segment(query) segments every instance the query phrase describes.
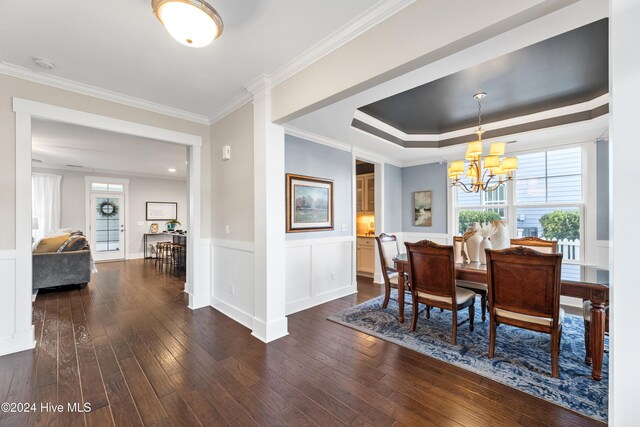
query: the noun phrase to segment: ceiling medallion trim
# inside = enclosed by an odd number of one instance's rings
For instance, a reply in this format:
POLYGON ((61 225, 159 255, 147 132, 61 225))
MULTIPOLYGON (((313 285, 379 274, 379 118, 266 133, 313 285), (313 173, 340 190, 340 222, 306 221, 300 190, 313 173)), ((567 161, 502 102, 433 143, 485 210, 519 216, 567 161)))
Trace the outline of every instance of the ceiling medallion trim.
MULTIPOLYGON (((475 132, 476 128, 472 127, 439 134, 407 134, 357 109, 353 115, 352 128, 404 147, 437 148, 450 145, 465 143, 465 141, 455 142, 460 138, 466 137, 471 133, 475 132)), ((541 124, 546 121, 564 117, 575 117, 577 122, 583 120, 581 113, 592 112, 595 117, 603 115, 604 107, 608 106, 610 94, 604 94, 589 101, 549 110, 490 123, 484 123, 483 127, 489 138, 502 135, 492 135, 503 129, 518 127, 533 123, 541 124)))

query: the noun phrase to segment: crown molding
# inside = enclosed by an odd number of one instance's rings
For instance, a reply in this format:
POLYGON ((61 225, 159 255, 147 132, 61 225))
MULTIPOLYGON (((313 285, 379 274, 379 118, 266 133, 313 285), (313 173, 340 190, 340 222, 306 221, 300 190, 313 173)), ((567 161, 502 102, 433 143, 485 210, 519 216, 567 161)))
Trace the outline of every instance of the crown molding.
POLYGON ((332 34, 311 47, 275 72, 271 75, 273 86, 275 86, 289 78, 367 31, 415 2, 417 0, 380 0, 373 6, 343 26, 332 34))
POLYGON ((205 125, 210 124, 209 118, 204 115, 194 113, 122 94, 93 86, 81 83, 44 73, 40 73, 21 67, 11 64, 0 62, 0 74, 2 74, 61 89, 93 97, 152 112, 205 125))
POLYGON ((242 107, 248 103, 252 101, 253 97, 251 93, 243 89, 243 92, 234 98, 227 104, 219 108, 210 115, 208 119, 210 124, 212 125, 242 107))

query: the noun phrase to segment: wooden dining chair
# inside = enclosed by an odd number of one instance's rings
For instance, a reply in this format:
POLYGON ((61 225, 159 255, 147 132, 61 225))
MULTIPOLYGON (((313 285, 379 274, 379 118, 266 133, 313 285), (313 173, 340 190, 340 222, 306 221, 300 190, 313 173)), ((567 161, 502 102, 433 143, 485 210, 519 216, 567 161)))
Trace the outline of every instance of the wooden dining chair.
POLYGON ((474 331, 474 311, 475 293, 467 289, 456 287, 454 255, 453 246, 442 245, 426 240, 415 243, 405 243, 409 268, 409 279, 412 285, 411 290, 413 307, 411 331, 415 331, 420 302, 427 306, 427 317, 428 319, 430 306, 452 311, 452 332, 451 343, 455 345, 457 340, 457 312, 465 308, 469 310, 470 331, 474 331))
POLYGON ((530 237, 516 238, 510 239, 511 247, 515 247, 520 246, 532 249, 538 251, 538 252, 554 254, 558 253, 557 241, 545 240, 537 237, 529 236, 530 237))
POLYGON ((552 376, 557 379, 559 375, 558 362, 564 312, 560 306, 560 285, 562 254, 547 254, 528 248, 519 246, 502 250, 486 250, 487 258, 487 272, 490 314, 490 330, 489 359, 494 357, 497 326, 503 324, 550 334, 551 342, 552 376))
MULTIPOLYGON (((381 269, 385 286, 385 297, 383 303, 383 308, 387 308, 390 298, 391 288, 397 288, 399 274, 395 267, 393 259, 399 254, 399 246, 397 237, 394 235, 390 235, 383 233, 375 237, 379 253, 379 257, 381 265, 381 269)), ((405 290, 410 291, 410 284, 408 279, 408 275, 405 275, 405 290)))

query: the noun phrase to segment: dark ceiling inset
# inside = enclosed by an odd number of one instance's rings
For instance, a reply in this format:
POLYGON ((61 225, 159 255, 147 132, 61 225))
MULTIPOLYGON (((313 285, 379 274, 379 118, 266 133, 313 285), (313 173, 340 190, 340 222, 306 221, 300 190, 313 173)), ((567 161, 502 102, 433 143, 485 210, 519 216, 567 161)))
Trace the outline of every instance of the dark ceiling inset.
POLYGON ((588 101, 608 93, 608 20, 606 18, 492 60, 359 108, 359 110, 407 134, 440 134, 477 125, 477 105, 472 95, 480 90, 488 93, 483 102, 483 124, 513 118, 588 101))

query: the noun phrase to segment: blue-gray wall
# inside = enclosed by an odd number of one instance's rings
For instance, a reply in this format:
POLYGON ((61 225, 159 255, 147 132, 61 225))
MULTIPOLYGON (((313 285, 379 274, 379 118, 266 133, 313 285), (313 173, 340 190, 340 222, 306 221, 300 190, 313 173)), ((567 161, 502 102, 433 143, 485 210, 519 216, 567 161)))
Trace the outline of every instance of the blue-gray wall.
POLYGON ((431 163, 433 164, 422 165, 404 168, 401 170, 402 182, 402 189, 401 193, 402 201, 402 232, 408 232, 441 233, 446 233, 448 217, 447 208, 447 198, 448 184, 446 170, 447 164, 431 163), (417 191, 423 191, 426 190, 432 190, 432 227, 414 226, 413 217, 413 193, 417 191))
POLYGON ((402 169, 393 165, 385 164, 384 167, 384 227, 382 231, 389 233, 398 232, 402 231, 402 191, 398 191, 402 188, 402 169))
POLYGON ((596 209, 597 223, 597 230, 596 232, 598 240, 609 240, 610 236, 609 231, 609 209, 610 205, 609 192, 609 142, 606 140, 598 140, 596 144, 597 161, 596 162, 596 176, 597 182, 596 197, 597 211, 596 209))
POLYGON ((353 235, 352 226, 353 217, 352 206, 352 157, 351 153, 326 146, 288 135, 285 135, 285 172, 334 180, 334 231, 286 233, 286 240, 328 237, 349 236, 353 235), (346 231, 342 231, 342 225, 346 225, 346 231))

